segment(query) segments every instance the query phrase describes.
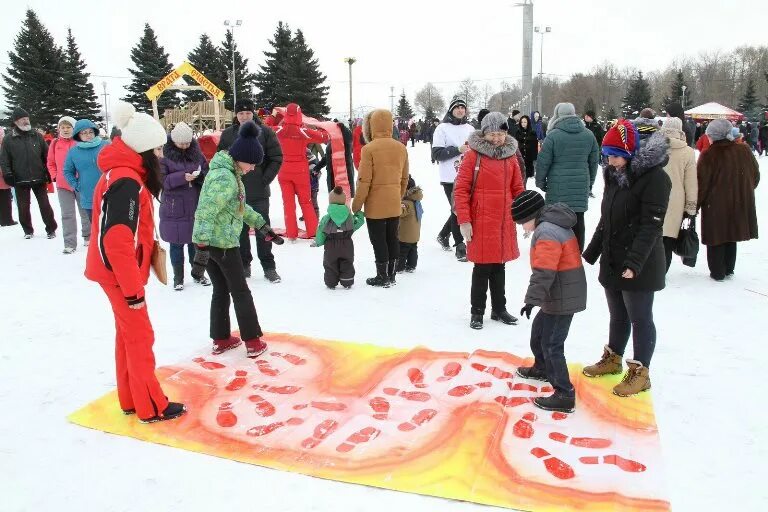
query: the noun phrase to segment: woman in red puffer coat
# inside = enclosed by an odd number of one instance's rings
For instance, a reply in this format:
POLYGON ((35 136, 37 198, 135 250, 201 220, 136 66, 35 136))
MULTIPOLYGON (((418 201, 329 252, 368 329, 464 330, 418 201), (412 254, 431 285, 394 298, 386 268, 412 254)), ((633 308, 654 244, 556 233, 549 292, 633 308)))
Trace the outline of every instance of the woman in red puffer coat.
POLYGON ((482 329, 485 310, 487 291, 490 285, 492 311, 491 318, 509 325, 517 324, 517 319, 506 311, 504 263, 519 258, 515 224, 511 215, 511 206, 514 198, 524 190, 520 166, 516 157, 518 142, 507 134, 506 117, 499 112, 492 112, 483 118, 481 129, 472 133, 455 181, 454 196, 455 209, 461 232, 467 243, 467 259, 475 264, 472 275, 470 328, 482 329))

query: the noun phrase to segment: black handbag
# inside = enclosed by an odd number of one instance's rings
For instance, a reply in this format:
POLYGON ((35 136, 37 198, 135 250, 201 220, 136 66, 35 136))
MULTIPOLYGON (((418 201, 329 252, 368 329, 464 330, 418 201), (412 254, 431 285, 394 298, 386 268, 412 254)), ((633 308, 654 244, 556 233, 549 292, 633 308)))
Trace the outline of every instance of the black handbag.
POLYGON ((674 253, 686 260, 686 259, 695 261, 699 251, 700 241, 696 229, 696 216, 686 216, 683 220, 674 249, 674 253))

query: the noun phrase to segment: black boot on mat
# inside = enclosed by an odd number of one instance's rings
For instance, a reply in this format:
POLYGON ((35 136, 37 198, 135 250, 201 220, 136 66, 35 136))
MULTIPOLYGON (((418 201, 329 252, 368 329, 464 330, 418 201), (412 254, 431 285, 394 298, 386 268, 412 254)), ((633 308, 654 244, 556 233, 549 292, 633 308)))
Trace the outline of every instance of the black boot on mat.
POLYGON ((169 402, 168 406, 165 409, 162 414, 146 419, 140 419, 139 421, 144 424, 174 419, 179 417, 186 413, 186 408, 182 403, 169 402))
POLYGON ((574 412, 575 404, 575 396, 565 394, 559 391, 555 391, 552 395, 545 397, 538 397, 533 400, 534 405, 544 410, 556 412, 569 413, 574 412))
POLYGON ((541 381, 547 382, 548 380, 545 372, 534 367, 518 367, 516 371, 517 375, 525 379, 541 381))

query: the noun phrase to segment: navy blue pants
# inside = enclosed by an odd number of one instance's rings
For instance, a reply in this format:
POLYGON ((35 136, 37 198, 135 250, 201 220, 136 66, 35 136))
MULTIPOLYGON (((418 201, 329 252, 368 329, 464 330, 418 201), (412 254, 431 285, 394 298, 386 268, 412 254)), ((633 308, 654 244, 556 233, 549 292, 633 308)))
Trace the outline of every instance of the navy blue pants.
POLYGON ((556 315, 539 311, 534 318, 531 330, 530 346, 535 358, 534 368, 544 372, 555 390, 570 396, 575 396, 575 390, 569 378, 568 369, 564 353, 564 343, 568 335, 573 315, 556 315))

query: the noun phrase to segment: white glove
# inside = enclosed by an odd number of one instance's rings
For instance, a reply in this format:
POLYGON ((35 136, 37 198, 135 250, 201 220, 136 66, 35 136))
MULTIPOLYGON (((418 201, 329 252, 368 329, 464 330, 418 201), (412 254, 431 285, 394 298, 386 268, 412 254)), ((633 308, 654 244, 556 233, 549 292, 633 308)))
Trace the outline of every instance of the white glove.
POLYGON ((471 223, 462 223, 464 224, 460 224, 460 231, 462 235, 467 243, 471 242, 472 238, 473 231, 471 223))

